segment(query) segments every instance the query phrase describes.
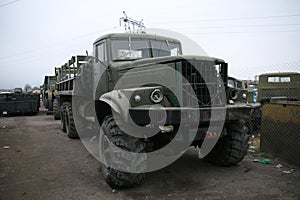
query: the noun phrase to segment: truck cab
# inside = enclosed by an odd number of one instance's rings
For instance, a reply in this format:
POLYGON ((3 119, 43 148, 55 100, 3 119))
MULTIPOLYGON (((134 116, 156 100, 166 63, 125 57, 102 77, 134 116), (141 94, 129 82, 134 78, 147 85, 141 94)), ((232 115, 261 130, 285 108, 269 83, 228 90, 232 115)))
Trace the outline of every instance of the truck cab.
POLYGON ((281 72, 279 73, 271 73, 261 74, 259 77, 258 94, 258 98, 257 100, 263 104, 271 102, 282 101, 300 101, 300 73, 294 72, 281 72))
POLYGON ((53 101, 55 97, 56 86, 55 85, 55 76, 45 76, 44 78, 44 82, 42 86, 42 99, 44 106, 48 111, 48 112, 52 112, 53 110, 53 101))

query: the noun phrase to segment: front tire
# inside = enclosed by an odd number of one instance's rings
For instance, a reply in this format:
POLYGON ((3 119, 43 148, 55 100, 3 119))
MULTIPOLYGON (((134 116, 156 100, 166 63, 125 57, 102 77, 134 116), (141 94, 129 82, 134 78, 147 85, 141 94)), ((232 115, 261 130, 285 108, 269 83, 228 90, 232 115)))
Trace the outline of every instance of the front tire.
POLYGON ((145 174, 143 173, 132 173, 120 171, 110 167, 117 163, 118 166, 122 165, 121 168, 127 168, 133 166, 140 171, 144 172, 146 164, 146 158, 138 159, 137 160, 128 158, 122 154, 120 150, 115 147, 110 146, 116 146, 126 151, 138 153, 145 153, 146 145, 143 139, 133 137, 125 133, 119 128, 111 114, 104 119, 101 127, 103 131, 103 134, 100 134, 100 145, 101 143, 100 155, 107 163, 110 166, 107 166, 103 163, 101 163, 102 172, 106 182, 114 189, 121 189, 131 187, 138 185, 144 180, 145 174), (109 141, 114 145, 109 145, 108 141, 109 141))
POLYGON ((249 137, 247 133, 247 129, 244 124, 244 121, 240 120, 236 120, 238 121, 229 122, 231 123, 226 126, 226 132, 223 137, 219 139, 219 140, 215 146, 212 150, 205 158, 208 162, 221 166, 228 166, 235 165, 238 163, 246 156, 249 145, 248 143, 249 137))

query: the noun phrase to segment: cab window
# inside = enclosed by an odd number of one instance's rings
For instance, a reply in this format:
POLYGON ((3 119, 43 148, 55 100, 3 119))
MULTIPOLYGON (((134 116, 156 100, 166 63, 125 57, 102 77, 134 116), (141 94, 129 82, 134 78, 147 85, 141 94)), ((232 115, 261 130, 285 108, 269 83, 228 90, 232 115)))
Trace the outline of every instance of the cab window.
POLYGON ((103 42, 97 45, 97 58, 102 61, 106 61, 107 60, 106 47, 105 42, 103 42))

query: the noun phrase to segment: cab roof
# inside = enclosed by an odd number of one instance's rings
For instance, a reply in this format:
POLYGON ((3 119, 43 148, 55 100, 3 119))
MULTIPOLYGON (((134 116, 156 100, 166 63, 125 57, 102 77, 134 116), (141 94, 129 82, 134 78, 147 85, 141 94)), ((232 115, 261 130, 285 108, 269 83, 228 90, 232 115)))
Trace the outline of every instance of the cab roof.
POLYGON ((95 44, 104 39, 108 38, 115 39, 126 38, 130 37, 136 39, 146 39, 163 40, 168 40, 170 42, 175 42, 180 43, 180 41, 176 39, 163 36, 151 34, 143 33, 108 33, 110 34, 106 34, 96 39, 94 43, 95 44))
POLYGON ((262 76, 283 76, 296 75, 300 75, 300 73, 296 72, 274 72, 272 73, 266 73, 259 75, 262 76))

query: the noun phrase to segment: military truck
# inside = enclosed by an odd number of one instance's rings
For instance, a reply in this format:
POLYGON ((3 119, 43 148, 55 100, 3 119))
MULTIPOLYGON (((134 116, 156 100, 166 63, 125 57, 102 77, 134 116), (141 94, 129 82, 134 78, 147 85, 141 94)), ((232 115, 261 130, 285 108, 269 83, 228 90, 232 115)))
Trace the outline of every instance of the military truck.
POLYGON ((0 115, 4 116, 19 115, 34 115, 38 113, 39 111, 39 94, 34 94, 30 92, 28 93, 23 93, 23 92, 22 88, 15 88, 13 92, 0 93, 0 115))
POLYGON ((118 166, 126 168, 131 166, 144 168, 148 158, 130 159, 121 155, 120 149, 139 154, 157 151, 166 146, 175 138, 179 148, 188 139, 193 141, 189 146, 200 147, 205 141, 206 135, 219 140, 214 147, 205 157, 207 161, 222 166, 234 165, 241 161, 247 153, 248 145, 248 136, 245 121, 250 118, 251 114, 260 104, 248 104, 244 92, 237 92, 234 88, 228 87, 228 65, 224 60, 211 57, 182 55, 182 47, 180 41, 174 38, 144 33, 112 33, 100 37, 93 44, 93 54, 85 56, 74 56, 62 67, 58 71, 59 82, 57 83, 58 93, 57 99, 61 122, 61 128, 70 138, 87 137, 80 130, 84 125, 74 119, 77 118, 88 121, 91 111, 97 113, 95 123, 101 126, 101 130, 104 134, 99 136, 100 147, 99 152, 103 162, 101 166, 105 180, 113 188, 125 188, 140 184, 146 175, 144 169, 137 173, 124 170, 119 170, 118 166), (138 131, 130 131, 132 127, 126 127, 127 124, 132 124, 150 131, 157 127, 157 134, 149 137, 138 131), (218 139, 209 127, 214 127, 222 129, 218 139), (183 126, 184 132, 182 139, 178 139, 176 135, 183 126), (168 87, 160 82, 166 83, 168 78, 172 84, 168 87), (196 131, 196 136, 191 136, 190 131, 196 131), (114 144, 118 149, 114 149, 109 143, 114 144))
POLYGON ((55 98, 56 94, 56 89, 55 76, 45 76, 44 78, 44 82, 42 86, 42 99, 44 106, 48 111, 47 114, 52 114, 53 110, 53 102, 55 98))
MULTIPOLYGON (((254 96, 257 95, 253 93, 256 91, 254 91, 248 86, 246 82, 237 79, 233 77, 228 77, 228 85, 227 94, 230 98, 235 100, 235 102, 246 103, 244 102, 250 103, 254 103, 254 96)), ((250 115, 251 116, 249 119, 245 120, 245 124, 248 130, 248 134, 250 134, 259 129, 260 129, 261 113, 261 108, 260 106, 256 106, 252 111, 250 115)))
MULTIPOLYGON (((76 138, 78 137, 74 126, 73 119, 71 119, 71 124, 65 125, 66 121, 65 119, 69 120, 69 115, 66 116, 66 108, 70 108, 72 101, 74 86, 74 80, 76 79, 79 68, 82 64, 86 63, 86 56, 80 55, 72 56, 70 60, 60 67, 55 68, 55 76, 57 92, 57 95, 53 103, 53 111, 54 119, 57 120, 61 119, 61 124, 62 130, 67 132, 67 135, 71 138, 76 138), (70 125, 72 126, 70 129, 70 125)), ((72 112, 71 107, 68 112, 72 112)))
POLYGON ((252 85, 251 84, 249 85, 247 81, 243 81, 235 78, 233 77, 228 77, 228 87, 231 88, 235 88, 235 90, 229 90, 232 91, 231 94, 227 94, 234 96, 236 92, 241 92, 245 98, 246 95, 247 102, 252 103, 256 103, 256 97, 257 89, 252 85))
POLYGON ((228 77, 228 81, 227 86, 228 84, 228 91, 227 89, 228 94, 227 95, 232 98, 231 99, 235 100, 235 102, 243 102, 247 101, 248 97, 248 91, 245 89, 244 84, 242 81, 232 77, 228 77))
POLYGON ((294 72, 280 72, 278 73, 270 73, 262 74, 259 76, 258 93, 258 98, 257 100, 263 104, 271 102, 282 101, 300 101, 300 73, 294 72))

